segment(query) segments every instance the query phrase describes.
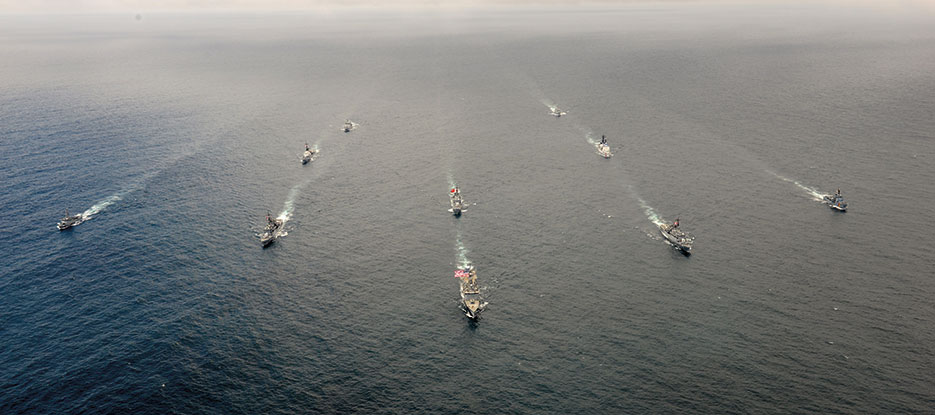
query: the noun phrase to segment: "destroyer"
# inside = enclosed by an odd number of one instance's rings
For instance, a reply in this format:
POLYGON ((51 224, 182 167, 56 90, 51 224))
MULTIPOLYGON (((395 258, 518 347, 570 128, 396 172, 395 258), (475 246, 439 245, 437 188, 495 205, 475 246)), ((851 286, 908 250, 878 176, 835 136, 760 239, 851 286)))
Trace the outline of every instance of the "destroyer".
POLYGON ((455 277, 459 279, 461 299, 460 305, 466 316, 473 320, 477 320, 480 313, 487 304, 482 301, 476 279, 476 270, 472 265, 455 271, 455 277))
POLYGON ((310 161, 311 161, 316 152, 316 151, 310 148, 306 142, 305 146, 305 150, 302 159, 302 165, 306 164, 310 161))
POLYGON ((282 219, 275 218, 277 219, 272 218, 269 212, 266 216, 267 224, 263 232, 260 237, 262 246, 266 247, 276 240, 280 235, 282 228, 283 223, 282 219))
POLYGON ((823 200, 829 207, 838 211, 845 212, 847 208, 847 204, 844 199, 839 188, 836 193, 832 195, 827 195, 823 196, 823 200))
POLYGON ((556 117, 560 117, 566 115, 567 113, 561 110, 557 107, 553 107, 551 108, 551 112, 550 114, 556 117))
POLYGON ((466 210, 459 188, 456 187, 451 189, 450 194, 450 201, 451 209, 449 209, 449 212, 453 213, 454 216, 460 216, 463 210, 466 210))
POLYGON ((679 229, 680 222, 678 218, 671 224, 665 224, 659 225, 662 236, 670 243, 681 251, 684 255, 690 255, 694 238, 686 234, 679 229))
POLYGON ((607 144, 606 136, 602 135, 601 142, 596 145, 598 154, 605 158, 609 158, 613 156, 611 149, 608 143, 607 144))
POLYGON ((346 133, 350 132, 353 129, 354 125, 348 118, 345 123, 343 127, 343 131, 346 133))
POLYGON ((57 225, 57 228, 61 231, 68 229, 79 224, 83 222, 83 215, 79 214, 71 216, 66 208, 66 215, 62 219, 57 225))

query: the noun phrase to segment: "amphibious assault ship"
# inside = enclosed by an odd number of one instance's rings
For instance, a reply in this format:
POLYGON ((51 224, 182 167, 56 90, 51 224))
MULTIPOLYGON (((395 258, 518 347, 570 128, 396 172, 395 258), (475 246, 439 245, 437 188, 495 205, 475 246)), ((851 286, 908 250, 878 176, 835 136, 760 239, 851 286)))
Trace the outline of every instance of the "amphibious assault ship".
POLYGON ((455 270, 455 277, 459 279, 461 300, 460 305, 466 316, 473 320, 477 320, 480 313, 487 304, 482 299, 480 295, 480 290, 477 284, 476 268, 471 266, 455 270))

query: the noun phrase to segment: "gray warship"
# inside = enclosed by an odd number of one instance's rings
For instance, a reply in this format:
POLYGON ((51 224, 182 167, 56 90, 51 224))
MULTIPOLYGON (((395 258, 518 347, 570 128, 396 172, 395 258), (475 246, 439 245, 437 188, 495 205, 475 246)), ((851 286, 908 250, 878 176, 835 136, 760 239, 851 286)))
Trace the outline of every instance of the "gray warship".
POLYGON ((685 255, 691 255, 691 251, 694 237, 690 236, 679 229, 680 222, 678 218, 672 223, 659 225, 662 236, 671 244, 680 250, 685 255))

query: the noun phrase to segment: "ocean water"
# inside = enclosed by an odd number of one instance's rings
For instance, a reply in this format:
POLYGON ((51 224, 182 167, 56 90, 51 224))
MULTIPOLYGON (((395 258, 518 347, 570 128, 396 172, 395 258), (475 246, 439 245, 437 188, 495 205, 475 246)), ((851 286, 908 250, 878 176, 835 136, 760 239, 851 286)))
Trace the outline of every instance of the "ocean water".
POLYGON ((935 197, 935 17, 930 9, 821 4, 757 5, 636 3, 595 7, 255 14, 193 14, 0 16, 0 413, 163 414, 282 413, 931 413, 935 405, 935 256, 929 246, 935 197), (476 324, 460 313, 454 269, 465 262, 476 266, 488 307, 476 324), (694 254, 686 258, 660 239, 655 223, 676 219, 696 238, 694 254), (285 218, 287 235, 263 250, 257 237, 267 212, 285 218), (814 199, 840 187, 851 206, 847 213, 835 213, 814 199), (459 185, 469 207, 459 219, 446 212, 448 186, 459 185), (93 217, 68 232, 54 229, 65 208, 93 217), (616 156, 603 160, 591 143, 606 133, 616 156), (299 161, 305 142, 321 150, 315 161, 303 167, 299 161), (359 124, 350 134, 339 131, 346 118, 359 124), (558 119, 547 114, 556 105, 569 113, 558 119))

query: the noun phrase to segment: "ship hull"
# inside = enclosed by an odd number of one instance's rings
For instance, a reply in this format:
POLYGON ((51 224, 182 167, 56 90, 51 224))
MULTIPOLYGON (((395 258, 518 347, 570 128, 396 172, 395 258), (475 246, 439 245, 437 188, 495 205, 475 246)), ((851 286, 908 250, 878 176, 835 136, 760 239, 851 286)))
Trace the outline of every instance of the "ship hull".
POLYGON ((678 239, 668 233, 664 231, 660 230, 661 235, 672 245, 676 247, 682 253, 687 256, 691 255, 691 247, 680 243, 678 239))
POLYGON ((839 205, 836 200, 828 195, 823 198, 824 203, 828 205, 831 209, 842 212, 846 212, 847 208, 847 204, 843 201, 839 205))
POLYGON ((472 266, 469 271, 463 270, 458 270, 455 275, 460 278, 459 284, 460 286, 460 297, 459 306, 468 318, 474 320, 478 319, 480 313, 486 304, 480 296, 480 289, 477 284, 476 276, 472 266))
POLYGON ((460 303, 460 307, 461 309, 467 317, 473 320, 478 320, 481 310, 480 304, 479 303, 472 308, 468 301, 462 297, 462 301, 460 303))
POLYGON ((271 229, 267 228, 266 232, 263 233, 260 240, 262 247, 265 248, 272 244, 274 242, 280 237, 283 226, 283 222, 277 219, 275 228, 271 229))
POLYGON ((67 230, 82 223, 84 219, 79 215, 73 222, 65 222, 63 221, 56 224, 57 230, 62 231, 67 230))
POLYGON ((610 159, 613 155, 609 147, 603 147, 600 145, 597 146, 597 151, 599 155, 606 159, 610 159))

